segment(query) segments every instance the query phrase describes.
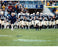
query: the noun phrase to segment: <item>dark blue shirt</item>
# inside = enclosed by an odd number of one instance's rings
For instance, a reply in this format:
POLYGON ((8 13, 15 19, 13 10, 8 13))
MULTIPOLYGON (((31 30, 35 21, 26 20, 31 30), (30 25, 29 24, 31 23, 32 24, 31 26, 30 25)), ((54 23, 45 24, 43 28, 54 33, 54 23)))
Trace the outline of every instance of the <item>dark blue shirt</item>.
POLYGON ((15 23, 17 19, 16 16, 9 16, 9 21, 10 19, 12 25, 13 24, 15 23))

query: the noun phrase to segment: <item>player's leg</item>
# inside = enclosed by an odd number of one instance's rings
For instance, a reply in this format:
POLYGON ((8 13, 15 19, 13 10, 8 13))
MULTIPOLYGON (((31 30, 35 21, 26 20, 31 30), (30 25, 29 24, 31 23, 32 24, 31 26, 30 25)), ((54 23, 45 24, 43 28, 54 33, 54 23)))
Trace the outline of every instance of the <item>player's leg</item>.
POLYGON ((13 29, 14 24, 11 24, 11 29, 13 32, 14 27, 13 29))

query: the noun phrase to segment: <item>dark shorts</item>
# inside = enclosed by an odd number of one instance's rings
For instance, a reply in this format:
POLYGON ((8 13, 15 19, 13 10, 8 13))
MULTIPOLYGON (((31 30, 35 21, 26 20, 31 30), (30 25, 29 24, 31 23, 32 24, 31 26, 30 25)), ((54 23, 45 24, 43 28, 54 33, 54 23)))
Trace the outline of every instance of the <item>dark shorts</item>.
POLYGON ((4 21, 4 19, 1 19, 1 21, 4 21))

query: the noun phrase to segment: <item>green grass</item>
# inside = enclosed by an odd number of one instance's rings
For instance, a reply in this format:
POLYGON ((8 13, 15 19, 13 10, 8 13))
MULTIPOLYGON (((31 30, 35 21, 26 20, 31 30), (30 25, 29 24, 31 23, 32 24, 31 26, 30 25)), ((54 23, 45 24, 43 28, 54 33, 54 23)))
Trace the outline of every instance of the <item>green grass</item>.
POLYGON ((58 46, 58 29, 44 29, 37 31, 34 29, 28 29, 30 30, 24 29, 15 29, 12 31, 9 29, 5 29, 1 30, 0 28, 0 35, 9 35, 7 36, 0 36, 0 46, 58 46), (31 40, 51 40, 49 41, 30 41, 31 40), (30 40, 28 41, 20 41, 17 39, 24 39, 22 40, 26 39, 24 40, 30 40), (15 42, 15 40, 16 40, 16 41, 15 42))

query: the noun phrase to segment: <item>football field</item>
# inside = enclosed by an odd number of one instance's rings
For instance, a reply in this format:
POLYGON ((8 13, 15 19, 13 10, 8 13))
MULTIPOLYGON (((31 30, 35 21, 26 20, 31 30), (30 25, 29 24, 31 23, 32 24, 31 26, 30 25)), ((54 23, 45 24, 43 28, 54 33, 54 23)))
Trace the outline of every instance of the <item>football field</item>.
POLYGON ((2 29, 4 30, 0 29, 0 46, 58 46, 58 29, 44 29, 37 31, 34 29, 14 29, 12 32, 11 29, 2 29))

